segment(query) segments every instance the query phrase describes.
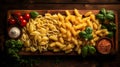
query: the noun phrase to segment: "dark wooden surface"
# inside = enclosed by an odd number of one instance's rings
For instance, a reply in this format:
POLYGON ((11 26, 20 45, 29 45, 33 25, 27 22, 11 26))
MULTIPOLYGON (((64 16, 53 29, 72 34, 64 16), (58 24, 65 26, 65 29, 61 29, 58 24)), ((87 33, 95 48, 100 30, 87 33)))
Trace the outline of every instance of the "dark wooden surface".
MULTIPOLYGON (((120 0, 0 0, 0 67, 3 67, 2 65, 4 65, 4 67, 10 67, 10 66, 17 67, 19 67, 14 65, 16 64, 11 64, 11 60, 7 58, 9 57, 5 55, 5 54, 2 47, 4 44, 5 36, 6 18, 8 9, 9 10, 17 9, 24 10, 30 10, 34 9, 39 10, 56 9, 75 9, 73 8, 81 9, 86 10, 84 9, 91 10, 96 9, 100 9, 104 7, 104 8, 113 10, 117 11, 118 15, 118 25, 120 29, 120 0)), ((118 52, 113 56, 101 56, 97 57, 93 56, 85 58, 81 58, 80 56, 33 56, 29 58, 34 58, 39 59, 39 63, 34 64, 33 66, 36 67, 120 67, 120 50, 118 50, 118 52)), ((27 64, 19 65, 22 67, 30 67, 30 62, 29 64, 25 65, 27 64)), ((120 45, 120 38, 118 42, 118 45, 120 45)), ((117 33, 120 34, 120 30, 119 28, 119 33, 117 33)), ((118 34, 118 39, 120 37, 118 34)))

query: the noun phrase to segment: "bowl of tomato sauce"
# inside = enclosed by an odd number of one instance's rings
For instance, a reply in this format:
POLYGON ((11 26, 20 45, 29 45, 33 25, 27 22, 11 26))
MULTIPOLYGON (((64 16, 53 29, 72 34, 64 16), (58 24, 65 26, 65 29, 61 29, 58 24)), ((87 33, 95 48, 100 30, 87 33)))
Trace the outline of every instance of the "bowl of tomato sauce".
POLYGON ((112 49, 113 43, 111 39, 106 37, 102 37, 104 38, 99 39, 96 46, 98 52, 102 54, 110 54, 112 49))

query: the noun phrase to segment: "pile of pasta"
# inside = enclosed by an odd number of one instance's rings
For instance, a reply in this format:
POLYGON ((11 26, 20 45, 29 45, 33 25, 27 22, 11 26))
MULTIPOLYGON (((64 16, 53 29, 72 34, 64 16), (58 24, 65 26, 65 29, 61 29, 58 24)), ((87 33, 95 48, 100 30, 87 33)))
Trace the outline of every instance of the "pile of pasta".
POLYGON ((97 19, 96 20, 95 15, 94 13, 90 11, 84 14, 84 17, 82 14, 81 15, 77 9, 74 9, 74 14, 71 14, 70 11, 67 10, 65 11, 66 15, 62 15, 61 13, 53 14, 47 13, 43 16, 44 15, 40 15, 38 16, 34 19, 31 18, 27 24, 22 30, 22 34, 23 33, 20 39, 24 44, 23 51, 29 51, 34 52, 39 51, 41 53, 47 51, 58 52, 62 52, 69 53, 73 51, 74 51, 79 54, 81 54, 81 49, 84 42, 85 44, 85 42, 81 37, 80 39, 79 34, 80 32, 85 30, 87 26, 88 27, 91 27, 93 29, 92 36, 93 34, 93 39, 89 41, 90 44, 94 46, 95 46, 98 39, 102 37, 107 35, 108 34, 108 30, 106 29, 101 29, 101 25, 97 19))

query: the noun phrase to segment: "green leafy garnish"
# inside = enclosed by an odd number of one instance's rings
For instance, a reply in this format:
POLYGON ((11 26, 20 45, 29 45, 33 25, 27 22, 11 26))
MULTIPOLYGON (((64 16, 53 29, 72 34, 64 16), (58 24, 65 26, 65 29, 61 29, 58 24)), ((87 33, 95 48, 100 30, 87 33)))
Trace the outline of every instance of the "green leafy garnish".
POLYGON ((40 14, 38 12, 34 11, 30 12, 30 14, 31 18, 35 18, 40 14))
POLYGON ((108 30, 112 31, 116 31, 116 24, 112 22, 110 22, 110 24, 108 26, 108 30))
POLYGON ((112 14, 106 14, 106 19, 110 20, 114 20, 114 15, 112 14))
POLYGON ((81 50, 82 52, 82 56, 85 57, 89 54, 93 54, 91 55, 95 54, 96 50, 95 47, 94 47, 90 45, 87 45, 83 46, 81 50))
POLYGON ((103 29, 107 29, 106 25, 101 25, 102 30, 103 29))
POLYGON ((97 18, 101 20, 104 20, 105 18, 106 17, 102 14, 97 14, 96 17, 97 18))
POLYGON ((107 36, 107 37, 112 38, 114 34, 112 31, 109 31, 108 35, 107 36))
POLYGON ((113 11, 111 10, 107 10, 104 8, 102 8, 98 14, 97 13, 96 18, 103 22, 104 24, 105 20, 110 20, 114 21, 115 16, 113 15, 115 15, 113 11))
POLYGON ((87 34, 91 34, 92 32, 92 28, 91 27, 87 27, 85 30, 85 31, 87 34))
POLYGON ((107 13, 108 14, 114 15, 114 12, 112 10, 108 10, 107 13))
POLYGON ((106 13, 106 9, 104 8, 103 8, 100 10, 100 14, 103 14, 105 17, 106 13))
POLYGON ((20 61, 20 56, 18 54, 19 50, 22 48, 23 44, 20 40, 9 39, 11 40, 7 40, 5 43, 5 45, 7 49, 8 54, 12 57, 16 59, 18 61, 20 61))
POLYGON ((84 46, 84 48, 83 46, 81 50, 82 52, 82 56, 85 57, 88 55, 88 46, 84 46))
POLYGON ((96 50, 95 47, 91 46, 88 46, 89 52, 91 54, 95 54, 96 50))
POLYGON ((93 38, 92 33, 92 28, 91 27, 87 27, 85 30, 85 31, 80 32, 79 35, 81 37, 85 39, 86 40, 91 40, 93 38))

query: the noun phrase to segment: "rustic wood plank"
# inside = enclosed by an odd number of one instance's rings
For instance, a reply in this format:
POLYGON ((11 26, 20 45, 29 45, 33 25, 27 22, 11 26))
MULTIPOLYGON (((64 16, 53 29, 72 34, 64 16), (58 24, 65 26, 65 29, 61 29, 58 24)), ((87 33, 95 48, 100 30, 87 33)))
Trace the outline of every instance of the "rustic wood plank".
POLYGON ((120 1, 118 0, 98 0, 100 1, 94 0, 48 0, 50 1, 46 0, 3 0, 3 3, 14 3, 21 4, 18 2, 25 3, 35 3, 33 4, 42 3, 115 3, 113 4, 117 3, 120 3, 120 1))
POLYGON ((103 4, 105 5, 101 4, 96 4, 98 5, 94 4, 46 4, 48 5, 42 4, 20 4, 22 5, 18 4, 16 7, 16 4, 5 4, 0 8, 3 10, 11 10, 15 9, 28 10, 32 10, 30 9, 35 10, 33 9, 38 10, 36 9, 41 10, 46 10, 59 9, 75 9, 73 8, 85 10, 88 9, 86 10, 91 9, 95 9, 93 10, 97 9, 100 10, 98 9, 104 8, 112 10, 119 10, 120 4, 110 5, 112 4, 103 4))

